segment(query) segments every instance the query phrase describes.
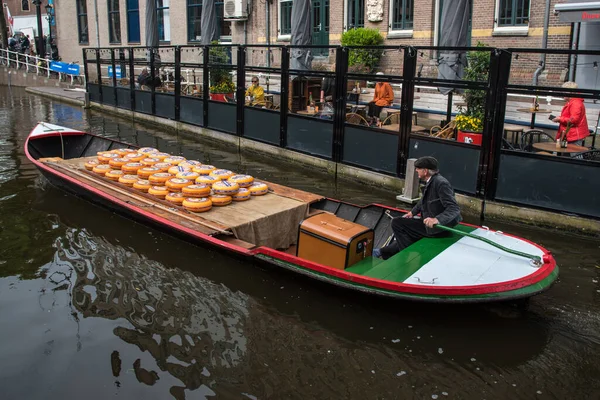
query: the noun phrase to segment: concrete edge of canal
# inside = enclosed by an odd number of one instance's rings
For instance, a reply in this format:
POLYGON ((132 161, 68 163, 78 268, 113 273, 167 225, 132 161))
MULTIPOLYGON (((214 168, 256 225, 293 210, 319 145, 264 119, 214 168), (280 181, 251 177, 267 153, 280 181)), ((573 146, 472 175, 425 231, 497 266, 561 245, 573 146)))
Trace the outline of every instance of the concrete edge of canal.
MULTIPOLYGON (((267 154, 284 161, 289 161, 307 166, 348 181, 380 187, 395 193, 400 193, 404 186, 404 180, 319 158, 248 139, 242 138, 210 129, 196 126, 151 115, 144 114, 96 103, 90 103, 90 107, 138 122, 155 124, 174 131, 181 131, 226 144, 239 146, 243 150, 263 155, 267 154)), ((463 214, 478 217, 483 215, 485 219, 515 223, 520 223, 537 227, 551 229, 557 229, 589 236, 600 237, 600 221, 576 216, 501 203, 483 200, 457 193, 457 200, 461 207, 463 214)), ((84 94, 80 92, 70 92, 44 87, 40 88, 27 88, 27 92, 47 97, 51 99, 79 106, 85 106, 85 101, 80 99, 84 94)), ((405 209, 410 205, 403 205, 405 209)))

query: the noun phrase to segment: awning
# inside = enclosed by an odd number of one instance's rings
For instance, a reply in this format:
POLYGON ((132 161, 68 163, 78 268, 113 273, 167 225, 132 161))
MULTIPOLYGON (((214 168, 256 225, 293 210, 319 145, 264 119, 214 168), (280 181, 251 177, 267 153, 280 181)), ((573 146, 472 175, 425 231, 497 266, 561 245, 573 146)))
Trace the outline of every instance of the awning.
POLYGON ((600 1, 582 0, 571 0, 564 3, 555 4, 555 12, 559 12, 559 20, 562 22, 600 22, 600 1))

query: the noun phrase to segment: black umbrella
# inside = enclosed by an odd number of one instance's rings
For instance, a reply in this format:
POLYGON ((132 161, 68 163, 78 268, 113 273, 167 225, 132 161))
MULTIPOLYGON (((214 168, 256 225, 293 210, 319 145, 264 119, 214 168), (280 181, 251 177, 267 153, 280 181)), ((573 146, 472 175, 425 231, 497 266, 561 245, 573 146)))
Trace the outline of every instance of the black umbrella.
POLYGON ((202 6, 201 25, 201 43, 204 45, 209 45, 213 40, 218 40, 217 19, 215 0, 203 0, 202 6))
MULTIPOLYGON (((468 46, 467 38, 468 32, 469 6, 469 0, 455 0, 443 2, 443 8, 440 23, 440 35, 439 46, 456 47, 464 47, 468 46)), ((458 80, 462 79, 466 62, 466 56, 465 52, 457 51, 441 51, 438 57, 438 79, 458 80)), ((440 88, 440 92, 446 94, 455 89, 448 88, 440 88)))
MULTIPOLYGON (((311 30, 311 13, 310 0, 294 0, 291 17, 291 46, 312 45, 311 30)), ((291 61, 290 65, 291 69, 306 70, 310 70, 312 66, 312 55, 310 49, 304 49, 292 48, 291 55, 291 61)))

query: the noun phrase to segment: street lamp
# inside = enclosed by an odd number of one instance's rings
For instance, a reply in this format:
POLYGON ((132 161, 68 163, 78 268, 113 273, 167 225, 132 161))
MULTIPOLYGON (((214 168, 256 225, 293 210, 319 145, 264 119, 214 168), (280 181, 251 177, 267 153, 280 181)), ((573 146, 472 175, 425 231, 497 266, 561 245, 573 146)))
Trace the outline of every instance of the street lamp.
POLYGON ((50 55, 51 57, 52 49, 51 51, 52 43, 52 27, 54 19, 53 9, 52 5, 48 4, 45 7, 48 23, 49 31, 48 40, 47 42, 50 46, 50 55))
POLYGON ((32 0, 32 3, 36 6, 37 26, 38 34, 38 38, 36 46, 36 52, 38 57, 43 57, 43 56, 42 52, 44 47, 43 44, 43 39, 42 22, 40 6, 41 6, 42 0, 32 0))

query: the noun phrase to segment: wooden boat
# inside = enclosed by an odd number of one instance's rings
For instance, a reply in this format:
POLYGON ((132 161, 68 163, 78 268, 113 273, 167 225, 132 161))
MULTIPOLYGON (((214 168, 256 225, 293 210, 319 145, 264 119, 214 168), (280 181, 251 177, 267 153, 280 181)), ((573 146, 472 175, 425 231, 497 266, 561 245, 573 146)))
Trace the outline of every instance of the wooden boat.
POLYGON ((450 236, 442 238, 424 238, 387 260, 376 259, 366 254, 367 240, 357 247, 367 255, 349 266, 331 266, 298 256, 299 226, 304 219, 319 215, 338 219, 373 232, 373 239, 368 239, 368 249, 381 246, 391 238, 391 218, 402 215, 402 210, 376 204, 358 206, 271 183, 268 195, 197 214, 87 171, 84 167, 85 162, 96 157, 97 152, 136 147, 103 137, 46 123, 40 123, 32 130, 25 144, 26 155, 53 184, 131 218, 148 224, 195 243, 205 243, 247 258, 258 260, 319 280, 350 289, 385 296, 429 302, 489 302, 528 298, 549 288, 558 276, 558 268, 552 255, 539 245, 514 236, 467 224, 458 224, 450 236))

